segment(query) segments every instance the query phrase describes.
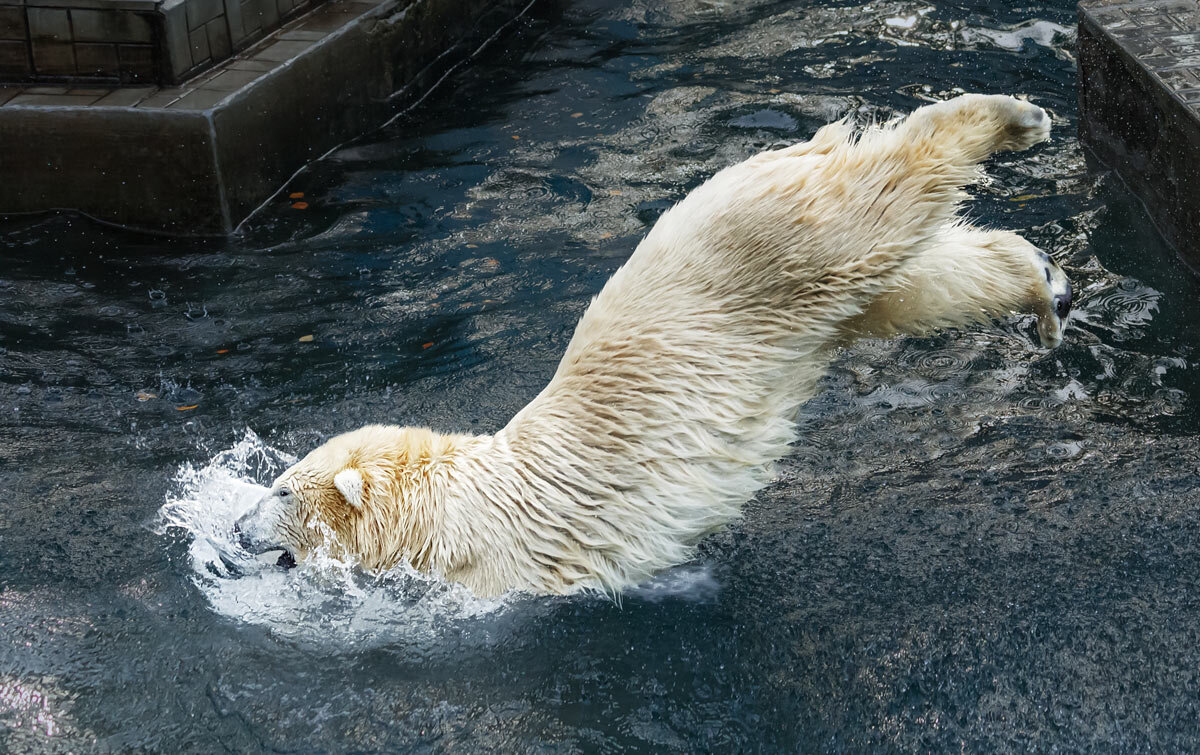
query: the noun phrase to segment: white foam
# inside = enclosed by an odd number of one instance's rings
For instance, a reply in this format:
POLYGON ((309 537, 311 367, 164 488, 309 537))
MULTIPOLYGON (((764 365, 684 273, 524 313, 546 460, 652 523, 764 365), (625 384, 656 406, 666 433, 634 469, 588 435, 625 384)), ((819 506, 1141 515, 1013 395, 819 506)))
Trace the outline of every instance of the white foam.
POLYGON ((962 37, 967 43, 978 44, 990 44, 1011 51, 1021 51, 1026 41, 1031 41, 1039 46, 1053 48, 1058 41, 1073 39, 1074 29, 1044 20, 1032 20, 1009 28, 997 29, 982 27, 967 27, 962 30, 962 37))
POLYGON ((714 601, 720 589, 720 585, 709 566, 700 566, 681 566, 662 572, 650 580, 627 591, 625 596, 650 603, 657 603, 671 599, 681 599, 688 602, 705 603, 714 601))

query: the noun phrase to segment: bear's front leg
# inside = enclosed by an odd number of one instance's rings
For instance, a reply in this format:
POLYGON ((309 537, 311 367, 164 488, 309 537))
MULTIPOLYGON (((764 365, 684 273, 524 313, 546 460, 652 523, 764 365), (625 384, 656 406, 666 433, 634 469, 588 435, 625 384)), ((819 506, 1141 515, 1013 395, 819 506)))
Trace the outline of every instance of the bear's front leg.
POLYGON ((1039 339, 1046 348, 1059 346, 1072 302, 1072 287, 1064 271, 1046 254, 1013 231, 987 231, 956 223, 941 229, 929 247, 905 263, 894 286, 873 300, 863 313, 846 321, 842 329, 842 344, 861 337, 891 336, 899 334, 924 335, 938 329, 967 325, 1014 312, 1037 314, 1039 339))

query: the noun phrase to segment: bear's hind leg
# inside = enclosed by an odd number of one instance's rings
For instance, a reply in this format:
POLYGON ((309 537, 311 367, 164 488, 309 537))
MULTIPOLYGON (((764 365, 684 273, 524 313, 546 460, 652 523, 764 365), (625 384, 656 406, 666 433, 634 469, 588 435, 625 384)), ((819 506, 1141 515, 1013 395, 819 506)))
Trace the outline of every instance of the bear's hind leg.
MULTIPOLYGON (((878 284, 926 247, 943 227, 953 223, 956 207, 965 196, 960 189, 978 179, 978 163, 995 151, 1026 148, 1049 137, 1050 119, 1041 108, 1006 95, 964 95, 920 108, 898 123, 866 130, 855 140, 841 141, 841 146, 823 149, 819 168, 806 175, 805 191, 798 194, 804 203, 798 225, 811 232, 816 243, 802 246, 810 251, 815 245, 823 250, 821 260, 831 271, 854 270, 878 284)), ((786 161, 777 161, 773 170, 785 170, 786 161)), ((835 127, 830 134, 837 137, 843 132, 835 127)))
POLYGON ((934 330, 977 323, 1012 312, 1033 313, 1039 317, 1038 332, 1043 345, 1052 348, 1060 344, 1072 297, 1071 284, 1059 266, 1046 254, 1014 232, 982 230, 955 223, 941 229, 929 247, 903 265, 893 287, 876 297, 864 312, 845 322, 841 332, 843 344, 861 337, 890 336, 899 334, 922 335, 934 330))

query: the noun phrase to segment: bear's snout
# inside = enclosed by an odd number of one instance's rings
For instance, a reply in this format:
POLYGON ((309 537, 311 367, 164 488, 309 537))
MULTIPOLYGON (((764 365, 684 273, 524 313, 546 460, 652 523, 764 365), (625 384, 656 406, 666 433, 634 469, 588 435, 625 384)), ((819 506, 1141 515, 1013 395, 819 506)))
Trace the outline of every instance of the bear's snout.
POLYGON ((236 520, 233 526, 233 536, 238 545, 254 555, 283 547, 276 540, 273 530, 268 521, 271 518, 265 515, 271 496, 259 501, 252 509, 236 520))
POLYGON ((233 533, 235 542, 244 549, 249 551, 252 547, 252 543, 246 536, 242 530, 241 525, 241 518, 233 524, 233 533))

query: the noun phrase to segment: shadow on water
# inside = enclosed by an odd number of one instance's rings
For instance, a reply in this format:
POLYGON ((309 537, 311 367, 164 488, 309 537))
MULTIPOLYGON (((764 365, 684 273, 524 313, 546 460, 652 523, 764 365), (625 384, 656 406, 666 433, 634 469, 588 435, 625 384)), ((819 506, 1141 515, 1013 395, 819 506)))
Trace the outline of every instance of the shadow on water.
POLYGON ((681 750, 1195 750, 1200 660, 1197 367, 1197 282, 1159 241, 1140 206, 1108 176, 1088 171, 1075 134, 1073 3, 624 1, 541 4, 523 26, 401 121, 337 151, 298 177, 233 241, 141 238, 66 216, 12 219, 0 226, 0 589, 0 741, 14 751, 681 750), (968 210, 979 223, 1019 229, 1063 261, 1081 291, 1066 345, 1049 354, 1033 347, 1027 319, 924 339, 866 342, 843 354, 800 419, 801 439, 741 522, 704 542, 698 558, 614 604, 589 597, 478 602, 446 585, 399 572, 377 581, 351 571, 310 572, 234 563, 242 577, 220 572, 225 521, 288 454, 302 453, 328 435, 374 420, 493 432, 548 380, 579 313, 662 211, 713 172, 764 148, 799 140, 841 113, 883 118, 958 89, 1026 94, 1053 112, 1056 139, 1028 154, 998 157, 968 210))

